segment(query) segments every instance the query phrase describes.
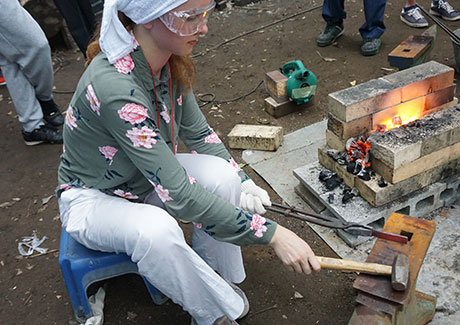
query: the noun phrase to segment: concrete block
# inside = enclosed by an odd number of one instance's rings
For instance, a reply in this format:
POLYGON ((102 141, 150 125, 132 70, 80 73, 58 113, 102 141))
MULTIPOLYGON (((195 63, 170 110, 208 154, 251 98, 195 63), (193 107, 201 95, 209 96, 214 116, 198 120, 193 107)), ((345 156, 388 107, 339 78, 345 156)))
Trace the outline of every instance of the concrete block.
POLYGON ((267 72, 265 76, 265 83, 267 90, 270 95, 270 96, 280 98, 287 98, 287 91, 286 86, 288 79, 287 77, 282 74, 279 70, 274 70, 276 71, 267 72))
POLYGON ((328 113, 328 129, 340 138, 345 139, 352 137, 356 137, 360 135, 365 134, 372 129, 372 116, 370 115, 354 120, 348 122, 344 122, 340 120, 331 113, 328 113))
POLYGON ((429 62, 412 67, 380 78, 392 84, 396 88, 401 88, 401 102, 403 102, 452 86, 454 77, 455 69, 435 61, 429 61, 429 62))
POLYGON ((273 97, 268 97, 264 100, 265 108, 266 112, 272 116, 276 118, 289 114, 293 112, 300 111, 305 109, 314 105, 314 97, 308 102, 300 105, 288 99, 283 102, 277 102, 273 97))
POLYGON ((294 187, 294 189, 295 193, 301 197, 316 213, 321 213, 325 208, 324 204, 321 203, 321 201, 302 185, 298 183, 298 185, 294 187))
POLYGON ((346 140, 338 137, 332 132, 330 130, 326 130, 326 142, 329 147, 329 148, 334 149, 341 151, 344 151, 345 149, 346 140))
POLYGON ((283 128, 278 126, 250 125, 237 124, 228 135, 229 148, 240 149, 246 149, 265 150, 274 151, 279 147, 283 139, 283 128))
POLYGON ((363 117, 388 107, 401 103, 401 91, 400 87, 396 87, 390 82, 381 78, 379 79, 374 79, 356 86, 337 91, 328 95, 329 105, 327 110, 339 119, 346 122, 363 117))

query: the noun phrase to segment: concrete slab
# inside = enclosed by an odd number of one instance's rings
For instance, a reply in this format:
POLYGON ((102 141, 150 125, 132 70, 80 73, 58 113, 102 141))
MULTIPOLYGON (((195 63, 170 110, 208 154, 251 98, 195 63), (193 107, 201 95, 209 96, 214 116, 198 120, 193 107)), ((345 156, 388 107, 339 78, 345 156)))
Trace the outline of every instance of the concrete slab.
MULTIPOLYGON (((460 272, 459 268, 460 222, 460 202, 453 203, 450 201, 451 208, 438 210, 429 216, 439 224, 419 276, 417 286, 418 290, 437 296, 438 300, 437 309, 434 320, 430 324, 440 325, 449 324, 460 324, 460 293, 460 272)), ((243 158, 260 176, 266 180, 275 191, 287 204, 296 206, 302 209, 309 210, 308 204, 296 194, 294 188, 300 183, 292 174, 293 170, 317 159, 317 148, 325 144, 326 120, 285 135, 283 145, 275 152, 266 152, 250 150, 243 151, 243 158)), ((375 240, 368 241, 354 248, 350 247, 333 231, 324 227, 313 225, 309 225, 340 257, 364 262, 375 240)), ((459 185, 455 180, 450 180, 452 191, 460 192, 459 185)), ((326 210, 321 213, 331 213, 326 210)))

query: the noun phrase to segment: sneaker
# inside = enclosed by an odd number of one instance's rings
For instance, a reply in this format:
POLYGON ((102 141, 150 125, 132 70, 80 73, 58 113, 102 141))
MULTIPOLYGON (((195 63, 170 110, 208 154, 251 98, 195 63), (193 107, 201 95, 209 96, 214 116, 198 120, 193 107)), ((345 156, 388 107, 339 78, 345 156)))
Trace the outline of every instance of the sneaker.
POLYGON ((38 128, 32 131, 33 132, 29 132, 21 131, 26 145, 31 146, 36 145, 47 142, 53 144, 63 144, 63 139, 62 135, 58 130, 51 126, 47 125, 43 125, 38 128))
POLYGON ((324 32, 323 32, 317 37, 316 41, 318 46, 323 47, 333 44, 344 32, 344 29, 343 24, 330 24, 328 23, 325 28, 324 32))
POLYGON ((427 21, 420 11, 420 9, 416 6, 412 6, 408 7, 404 7, 401 12, 400 17, 401 20, 408 25, 412 27, 421 28, 426 27, 429 25, 427 21))
POLYGON ((460 19, 460 14, 456 11, 453 8, 447 1, 444 0, 440 0, 436 1, 436 0, 431 3, 430 12, 432 14, 436 16, 440 16, 443 19, 449 21, 455 21, 460 19))
POLYGON ((55 102, 53 101, 55 100, 43 101, 39 100, 44 116, 45 121, 53 126, 57 127, 63 125, 64 123, 64 118, 61 113, 59 108, 55 102))
POLYGON ((378 38, 366 38, 368 39, 363 39, 363 43, 361 47, 361 51, 362 55, 367 56, 372 56, 378 53, 379 49, 381 45, 381 40, 378 38))
POLYGON ((0 86, 2 85, 6 85, 6 81, 3 75, 1 68, 0 69, 0 86))

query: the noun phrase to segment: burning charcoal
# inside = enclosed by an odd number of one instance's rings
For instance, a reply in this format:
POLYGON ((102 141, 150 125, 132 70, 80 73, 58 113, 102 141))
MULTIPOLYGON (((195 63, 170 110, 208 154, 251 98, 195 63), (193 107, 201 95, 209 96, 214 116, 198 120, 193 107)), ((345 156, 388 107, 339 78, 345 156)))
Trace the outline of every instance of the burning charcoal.
POLYGON ((358 194, 358 191, 355 189, 345 192, 342 198, 342 203, 345 204, 358 194))
POLYGON ((377 127, 376 132, 380 132, 382 133, 386 131, 387 130, 387 126, 384 124, 378 124, 377 127))
POLYGON ((392 122, 395 128, 396 127, 403 125, 402 124, 402 120, 400 116, 395 116, 392 118, 392 122))
POLYGON ((343 181, 335 172, 334 175, 325 181, 325 186, 328 191, 331 191, 338 187, 343 181))
POLYGON ((334 202, 334 195, 335 197, 334 193, 331 193, 329 194, 327 199, 329 204, 333 204, 334 202))
POLYGON ((319 175, 319 180, 323 182, 326 181, 326 180, 331 178, 335 173, 330 170, 326 169, 324 170, 322 170, 319 175))
POLYGON ((384 178, 382 176, 378 181, 379 188, 380 187, 386 187, 388 184, 384 178))

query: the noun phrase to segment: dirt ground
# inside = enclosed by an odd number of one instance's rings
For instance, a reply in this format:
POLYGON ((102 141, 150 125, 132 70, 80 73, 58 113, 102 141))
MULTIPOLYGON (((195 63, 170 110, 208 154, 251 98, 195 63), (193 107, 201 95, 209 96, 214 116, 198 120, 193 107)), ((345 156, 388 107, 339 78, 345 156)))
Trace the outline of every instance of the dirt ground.
MULTIPOLYGON (((298 58, 318 77, 318 89, 314 107, 276 119, 267 114, 262 107, 266 94, 262 86, 250 96, 229 104, 203 106, 203 111, 224 142, 233 126, 238 123, 280 125, 288 133, 327 118, 327 94, 389 73, 387 54, 409 35, 417 35, 424 31, 408 27, 400 21, 399 14, 404 1, 387 2, 385 23, 388 28, 382 38, 382 47, 378 56, 364 57, 359 54, 361 39, 357 30, 364 20, 361 0, 345 0, 348 16, 345 23, 345 33, 336 45, 325 48, 317 48, 314 38, 325 28, 319 8, 248 35, 196 57, 198 76, 194 93, 214 93, 217 99, 235 98, 250 91, 263 79, 266 72, 279 68, 283 63, 298 58)), ((59 269, 57 252, 33 258, 19 258, 17 246, 20 239, 36 230, 39 237, 48 236, 42 246, 54 250, 59 248, 60 225, 56 198, 51 198, 47 204, 42 204, 42 200, 54 194, 56 183, 56 172, 62 147, 58 145, 25 146, 21 136, 21 127, 5 86, 0 88, 0 182, 1 186, 0 231, 1 244, 0 267, 0 324, 76 324, 63 279, 59 269)), ((247 317, 239 324, 342 324, 347 323, 353 311, 355 295, 352 286, 354 276, 346 273, 324 271, 308 277, 286 271, 272 251, 265 247, 244 247, 244 253, 247 278, 241 285, 249 298, 251 309, 247 317), (304 298, 294 298, 296 291, 304 298)), ((140 277, 129 275, 105 281, 107 292, 104 311, 106 324, 189 324, 190 316, 171 301, 159 306, 153 304, 140 277)), ((204 51, 232 37, 301 11, 321 5, 321 1, 303 0, 290 1, 266 0, 242 7, 235 7, 214 14, 209 23, 210 33, 196 45, 195 54, 204 51)), ((82 54, 75 51, 54 47, 56 101, 65 111, 71 96, 68 92, 73 90, 84 68, 82 54)), ((268 213, 269 217, 290 228, 307 241, 318 255, 334 255, 330 248, 305 224, 268 213)), ((455 66, 451 42, 443 31, 439 30, 432 59, 450 66, 455 66)), ((265 182, 249 168, 244 168, 251 177, 269 191, 273 201, 281 201, 265 182)), ((232 154, 238 162, 242 162, 240 150, 233 150, 232 154)), ((453 29, 460 27, 460 22, 446 23, 453 29)), ((186 235, 190 239, 190 225, 183 225, 186 235)), ((90 287, 89 293, 93 294, 102 283, 90 287)), ((420 4, 428 6, 429 0, 420 0, 420 4)))

